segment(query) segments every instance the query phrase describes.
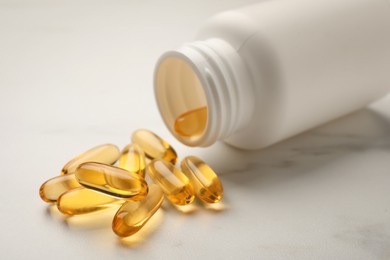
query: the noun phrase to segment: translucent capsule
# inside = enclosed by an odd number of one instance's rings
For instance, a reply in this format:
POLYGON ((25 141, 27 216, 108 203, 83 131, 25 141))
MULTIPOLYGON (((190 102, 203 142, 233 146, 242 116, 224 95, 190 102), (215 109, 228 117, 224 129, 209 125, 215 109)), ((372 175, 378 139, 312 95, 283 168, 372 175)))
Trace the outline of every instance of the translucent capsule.
POLYGON ((46 181, 46 182, 41 185, 39 192, 42 199, 43 200, 48 203, 55 203, 61 194, 70 190, 81 186, 78 182, 75 176, 75 174, 67 174, 69 175, 59 176, 55 177, 46 181))
POLYGON ((159 159, 152 161, 148 166, 147 170, 149 175, 155 183, 159 184, 163 191, 171 202, 178 205, 186 205, 191 203, 194 199, 194 191, 191 185, 189 180, 186 175, 169 162, 159 159))
POLYGON ((118 147, 112 144, 102 144, 104 145, 97 146, 79 155, 67 163, 63 168, 60 175, 64 175, 74 173, 78 166, 83 163, 88 162, 98 162, 107 164, 111 164, 115 163, 118 159, 120 155, 120 151, 119 151, 118 147))
POLYGON ((123 204, 114 217, 112 225, 112 229, 118 236, 123 237, 129 236, 134 234, 140 230, 154 214, 160 207, 164 199, 164 195, 160 187, 153 183, 150 187, 147 197, 140 201, 135 202, 129 201, 123 204))
POLYGON ((194 156, 188 156, 183 159, 181 163, 181 168, 184 173, 190 178, 192 186, 194 187, 197 197, 203 201, 209 203, 214 203, 218 202, 222 199, 223 193, 223 188, 221 183, 218 177, 212 169, 204 162, 198 158, 194 156))
POLYGON ((106 194, 89 189, 81 187, 66 192, 61 195, 58 199, 57 207, 61 212, 65 214, 72 215, 83 214, 105 209, 109 208, 113 206, 119 205, 125 202, 125 200, 107 195, 106 194))
POLYGON ((175 131, 181 135, 187 137, 197 136, 201 134, 202 134, 206 127, 207 119, 207 107, 202 107, 197 109, 191 110, 181 115, 175 120, 174 127, 175 131))
POLYGON ((139 175, 143 177, 145 176, 145 155, 143 151, 138 144, 129 144, 122 150, 118 165, 119 167, 129 171, 133 173, 137 173, 139 175))
POLYGON ((143 178, 136 174, 114 166, 91 162, 80 164, 76 172, 76 177, 80 184, 88 188, 96 190, 113 196, 135 200, 139 200, 146 196, 148 189, 147 184, 143 178))
POLYGON ((177 156, 176 152, 167 142, 157 135, 150 131, 145 129, 140 129, 135 131, 132 135, 132 142, 138 144, 143 150, 147 159, 151 160, 156 159, 163 159, 170 162, 174 165, 177 161, 177 156))

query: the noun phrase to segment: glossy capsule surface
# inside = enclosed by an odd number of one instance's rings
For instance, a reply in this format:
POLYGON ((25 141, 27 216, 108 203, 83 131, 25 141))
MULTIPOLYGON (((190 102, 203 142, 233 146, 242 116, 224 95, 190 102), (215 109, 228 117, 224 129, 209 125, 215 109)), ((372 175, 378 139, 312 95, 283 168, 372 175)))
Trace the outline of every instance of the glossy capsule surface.
POLYGON ((185 174, 178 169, 174 165, 164 160, 158 159, 152 161, 148 166, 148 174, 156 184, 159 184, 163 191, 171 202, 178 205, 186 205, 191 203, 194 199, 194 190, 185 174))
POLYGON ((107 195, 103 193, 82 187, 73 189, 64 193, 59 197, 57 205, 58 209, 63 213, 69 215, 75 215, 88 213, 109 208, 120 204, 126 201, 123 199, 117 198, 107 195))
POLYGON ((122 150, 118 165, 121 168, 137 174, 143 177, 145 176, 145 155, 143 151, 138 144, 129 144, 122 150))
POLYGON ((108 164, 112 164, 116 162, 120 156, 120 152, 117 146, 110 144, 103 144, 90 149, 74 158, 67 163, 63 168, 60 175, 64 175, 74 173, 79 165, 86 162, 96 162, 108 164))
POLYGON ((143 178, 136 174, 114 166, 98 163, 88 162, 80 165, 76 171, 76 178, 80 184, 88 188, 92 189, 117 197, 126 198, 134 200, 139 200, 146 196, 148 189, 147 184, 143 178))
POLYGON ((175 119, 174 126, 175 131, 181 135, 182 136, 189 137, 201 135, 204 131, 206 127, 207 121, 207 107, 201 107, 184 113, 175 119))
POLYGON ((193 187, 198 198, 205 202, 210 203, 214 203, 218 202, 222 199, 223 193, 223 186, 215 172, 202 160, 194 156, 188 156, 183 159, 181 163, 181 169, 189 178, 193 187))
POLYGON ((132 135, 132 142, 138 144, 143 150, 147 159, 151 160, 156 159, 161 159, 165 160, 174 164, 177 162, 177 154, 175 150, 163 139, 154 133, 148 130, 144 129, 140 129, 135 131, 132 135))
POLYGON ((40 196, 45 202, 50 203, 56 203, 60 195, 70 190, 81 186, 78 182, 75 176, 75 174, 69 174, 62 176, 58 176, 48 180, 41 185, 39 192, 40 196))
POLYGON ((131 201, 125 202, 118 211, 114 217, 112 225, 112 229, 118 236, 123 237, 130 236, 134 234, 140 230, 154 214, 160 207, 162 203, 164 198, 164 194, 159 186, 155 184, 152 184, 149 189, 149 193, 143 200, 135 202, 131 201))

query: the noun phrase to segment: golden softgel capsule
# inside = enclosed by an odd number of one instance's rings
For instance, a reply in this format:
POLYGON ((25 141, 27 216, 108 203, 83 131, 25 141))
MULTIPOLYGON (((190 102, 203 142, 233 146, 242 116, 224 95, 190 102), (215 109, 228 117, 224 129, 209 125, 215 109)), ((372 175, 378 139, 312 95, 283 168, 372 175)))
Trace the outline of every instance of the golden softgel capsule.
POLYGON ((142 177, 146 176, 145 175, 145 155, 143 151, 138 144, 129 144, 122 150, 118 165, 119 167, 129 171, 133 173, 136 173, 142 177))
POLYGON ((142 177, 136 174, 114 166, 91 162, 84 163, 79 166, 76 171, 76 177, 80 184, 88 188, 92 189, 117 197, 126 198, 134 200, 139 200, 146 196, 148 189, 147 183, 145 181, 142 177))
POLYGON ((103 193, 82 187, 73 189, 62 194, 58 199, 57 206, 60 212, 68 215, 72 215, 83 214, 105 209, 121 204, 125 202, 125 200, 107 195, 103 193))
POLYGON ((55 177, 46 181, 46 182, 41 185, 39 192, 40 196, 45 202, 50 203, 55 203, 61 194, 70 190, 81 186, 78 182, 75 176, 75 174, 67 174, 69 175, 59 176, 55 177))
POLYGON ((190 137, 199 135, 203 133, 206 127, 207 119, 207 107, 203 107, 196 109, 188 111, 189 112, 184 113, 177 118, 174 123, 174 128, 176 132, 183 136, 190 137))
POLYGON ((74 173, 78 166, 83 163, 88 162, 98 162, 108 164, 112 164, 116 162, 120 156, 120 152, 117 146, 110 144, 104 144, 95 147, 79 155, 67 163, 63 168, 61 172, 62 176, 70 173, 74 173))
POLYGON ((186 205, 191 203, 194 199, 194 191, 191 185, 189 180, 184 173, 183 173, 173 165, 165 160, 158 159, 153 161, 147 166, 148 173, 155 183, 159 184, 163 191, 171 202, 178 205, 186 205))
POLYGON ((140 230, 154 214, 160 207, 164 199, 164 195, 160 187, 156 184, 152 184, 149 189, 149 193, 143 200, 135 202, 131 201, 125 202, 118 211, 115 216, 113 220, 112 227, 113 230, 118 236, 123 237, 129 236, 134 234, 140 230))
POLYGON ((223 193, 223 188, 221 183, 218 177, 212 169, 204 162, 198 158, 194 156, 188 156, 183 159, 181 163, 181 168, 184 173, 190 178, 192 186, 194 187, 197 197, 203 201, 209 203, 214 203, 218 202, 222 199, 223 193))
POLYGON ((147 159, 151 160, 156 159, 161 159, 165 160, 174 164, 177 162, 177 154, 175 150, 163 139, 154 133, 148 130, 144 129, 140 129, 135 131, 132 135, 132 142, 138 144, 143 150, 147 159))

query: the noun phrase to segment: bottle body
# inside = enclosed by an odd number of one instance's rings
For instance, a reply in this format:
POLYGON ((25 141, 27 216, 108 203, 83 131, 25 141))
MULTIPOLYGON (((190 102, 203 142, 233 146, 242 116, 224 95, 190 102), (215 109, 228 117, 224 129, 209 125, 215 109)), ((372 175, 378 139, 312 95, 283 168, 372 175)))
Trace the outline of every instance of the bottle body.
MULTIPOLYGON (((385 0, 273 0, 216 15, 198 34, 199 43, 178 50, 194 70, 205 100, 209 115, 203 134, 217 136, 206 141, 194 142, 187 138, 182 139, 175 129, 170 129, 183 143, 199 146, 207 146, 217 139, 221 139, 234 146, 246 149, 256 149, 265 147, 363 107, 387 93, 390 87, 390 2, 385 0), (213 131, 214 124, 223 125, 218 131, 213 131), (194 50, 199 57, 193 54, 194 50)), ((160 104, 158 80, 155 80, 156 94, 162 116, 166 117, 160 104)), ((181 87, 191 93, 191 88, 186 83, 181 87)), ((159 64, 155 75, 159 75, 159 64)))

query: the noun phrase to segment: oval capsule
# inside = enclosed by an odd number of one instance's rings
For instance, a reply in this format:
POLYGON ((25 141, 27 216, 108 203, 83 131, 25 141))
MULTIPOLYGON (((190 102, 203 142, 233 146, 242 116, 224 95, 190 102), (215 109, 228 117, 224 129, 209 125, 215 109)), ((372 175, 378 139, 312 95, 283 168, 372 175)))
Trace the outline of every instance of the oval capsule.
POLYGON ((62 176, 58 176, 48 180, 41 185, 39 192, 40 196, 42 200, 48 203, 56 203, 60 195, 70 190, 81 186, 78 182, 75 176, 75 174, 69 174, 62 176))
POLYGON ((189 178, 193 187, 198 198, 205 202, 210 203, 214 203, 218 202, 222 199, 223 193, 223 189, 222 184, 216 174, 205 162, 198 158, 194 156, 188 156, 183 159, 181 163, 181 169, 189 178))
POLYGON ((114 166, 91 162, 80 164, 76 172, 76 178, 80 184, 88 188, 92 189, 117 197, 126 198, 134 200, 139 200, 146 196, 148 189, 147 184, 143 178, 136 174, 114 166))
POLYGON ((206 127, 207 121, 207 114, 208 112, 207 107, 201 107, 196 109, 188 111, 181 115, 175 120, 174 127, 175 131, 182 136, 187 137, 192 137, 201 135, 204 131, 206 127))
POLYGON ((106 194, 89 189, 82 187, 79 188, 73 189, 62 194, 58 199, 57 206, 60 212, 69 215, 74 215, 83 214, 105 209, 122 204, 126 200, 110 196, 106 194))
POLYGON ((86 162, 96 162, 108 164, 112 164, 116 162, 120 156, 120 152, 118 147, 112 144, 103 144, 90 149, 87 151, 77 156, 68 162, 63 168, 60 175, 64 175, 74 173, 79 165, 86 162))
POLYGON ((186 205, 191 203, 194 199, 194 191, 191 185, 189 180, 184 173, 183 173, 173 165, 165 160, 158 159, 152 161, 147 168, 149 175, 155 183, 159 184, 163 191, 171 202, 178 205, 186 205))
POLYGON ((129 144, 122 150, 118 165, 119 167, 124 169, 133 173, 136 173, 142 177, 146 176, 145 175, 145 155, 143 151, 138 144, 129 144))
POLYGON ((132 142, 138 144, 143 150, 147 159, 151 160, 156 159, 162 159, 174 164, 177 162, 177 154, 175 150, 163 139, 154 133, 148 130, 144 129, 140 129, 135 131, 132 135, 132 142))
POLYGON ((132 235, 139 231, 148 221, 155 213, 160 207, 164 199, 164 195, 160 187, 156 184, 152 184, 149 189, 149 193, 143 200, 135 202, 131 201, 125 202, 118 211, 114 217, 112 224, 112 228, 115 233, 116 234, 121 237, 124 237, 132 235))

